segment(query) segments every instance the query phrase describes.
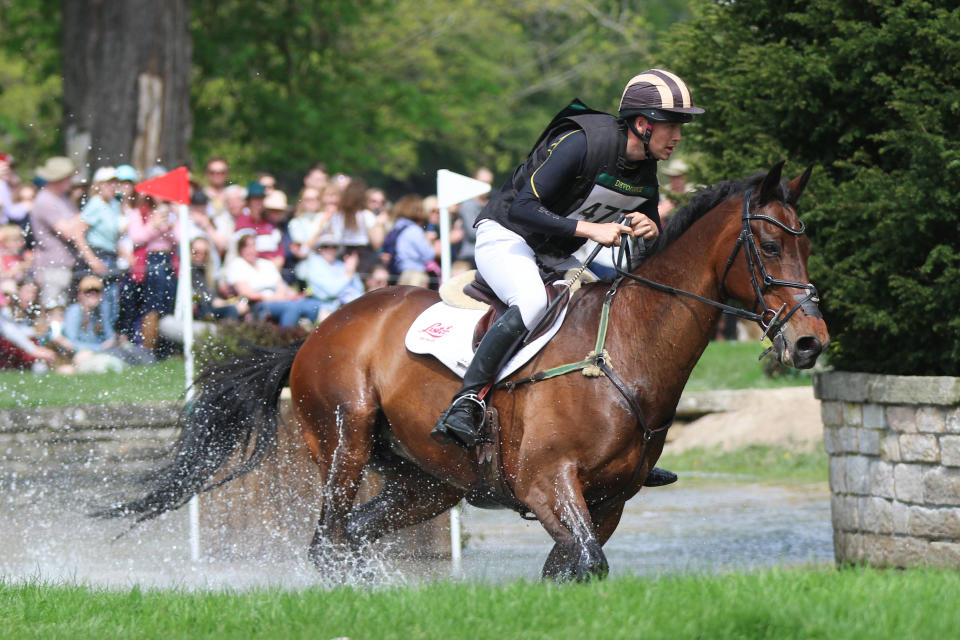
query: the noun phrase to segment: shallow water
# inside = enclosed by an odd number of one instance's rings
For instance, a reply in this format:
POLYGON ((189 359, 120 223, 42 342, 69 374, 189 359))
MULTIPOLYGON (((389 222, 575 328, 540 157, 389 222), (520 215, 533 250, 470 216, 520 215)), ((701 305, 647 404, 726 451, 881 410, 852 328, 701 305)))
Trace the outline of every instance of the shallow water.
MULTIPOLYGON (((225 554, 190 562, 187 508, 129 530, 129 522, 93 520, 86 515, 93 504, 103 504, 116 487, 130 486, 134 472, 80 457, 65 461, 49 454, 46 459, 63 464, 25 464, 21 461, 0 459, 0 577, 14 581, 34 579, 112 587, 246 588, 256 586, 301 587, 332 584, 336 581, 314 570, 306 557, 307 540, 279 538, 266 542, 264 555, 256 559, 225 554)), ((645 490, 628 503, 618 529, 605 548, 612 574, 659 574, 833 562, 829 496, 826 483, 811 485, 758 484, 745 479, 714 478, 681 473, 681 482, 669 487, 645 490)), ((518 578, 536 580, 552 544, 539 523, 523 521, 513 512, 480 510, 466 507, 462 518, 467 540, 460 573, 453 577, 448 561, 385 560, 382 550, 356 583, 379 585, 402 584, 449 578, 498 582, 518 578)))

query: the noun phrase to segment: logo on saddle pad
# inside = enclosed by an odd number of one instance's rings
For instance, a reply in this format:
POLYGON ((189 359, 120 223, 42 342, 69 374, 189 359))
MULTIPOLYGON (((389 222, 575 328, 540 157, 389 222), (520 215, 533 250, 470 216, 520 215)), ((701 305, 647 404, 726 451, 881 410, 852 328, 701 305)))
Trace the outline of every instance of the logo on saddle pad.
MULTIPOLYGON (((413 321, 405 337, 406 348, 413 353, 433 356, 457 375, 462 376, 473 357, 473 338, 474 330, 478 322, 485 313, 485 309, 465 309, 448 305, 443 302, 438 302, 427 309, 413 321)), ((511 358, 498 375, 498 380, 502 379, 519 368, 537 353, 559 329, 566 312, 565 307, 560 315, 548 331, 534 339, 511 358)))
POLYGON ((439 322, 435 322, 421 329, 421 332, 432 338, 441 338, 447 334, 453 327, 453 325, 445 325, 439 322))

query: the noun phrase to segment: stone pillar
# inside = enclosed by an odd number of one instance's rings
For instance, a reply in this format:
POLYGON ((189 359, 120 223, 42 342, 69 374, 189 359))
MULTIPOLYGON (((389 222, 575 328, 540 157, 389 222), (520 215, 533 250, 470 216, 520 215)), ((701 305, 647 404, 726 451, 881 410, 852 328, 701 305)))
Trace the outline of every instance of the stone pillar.
POLYGON ((858 373, 830 372, 815 375, 814 384, 815 396, 820 399, 826 449, 830 457, 830 482, 835 554, 837 563, 863 563, 885 567, 902 567, 926 565, 960 568, 960 378, 880 375, 858 373))

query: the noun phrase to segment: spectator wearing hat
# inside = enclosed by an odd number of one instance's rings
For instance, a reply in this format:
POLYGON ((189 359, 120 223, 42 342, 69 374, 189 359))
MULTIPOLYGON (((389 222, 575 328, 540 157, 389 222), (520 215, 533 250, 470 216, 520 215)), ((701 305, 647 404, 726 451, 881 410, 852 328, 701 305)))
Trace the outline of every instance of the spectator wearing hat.
POLYGON ((681 197, 693 191, 694 187, 687 182, 688 164, 679 157, 673 157, 661 171, 669 180, 661 193, 658 208, 659 215, 663 218, 672 212, 678 204, 681 197))
POLYGON ((119 310, 119 283, 121 275, 118 271, 118 245, 120 234, 126 231, 126 221, 123 215, 121 202, 116 198, 119 183, 115 167, 101 167, 94 173, 91 195, 81 212, 81 217, 87 242, 94 254, 105 265, 106 270, 103 274, 106 284, 101 304, 104 319, 112 329, 116 329, 119 310))
POLYGON ((211 255, 214 261, 215 268, 219 269, 221 263, 220 257, 226 251, 228 240, 215 226, 209 215, 209 199, 201 189, 193 189, 188 206, 189 216, 189 224, 187 236, 191 241, 195 238, 204 238, 212 245, 213 249, 211 255))
POLYGON ((318 321, 323 319, 342 305, 364 294, 364 285, 358 274, 359 253, 356 247, 348 248, 342 258, 338 257, 340 245, 336 236, 330 232, 318 238, 316 250, 306 259, 305 274, 308 294, 319 302, 320 310, 318 321))
POLYGON ((320 306, 317 300, 304 296, 294 290, 284 282, 279 271, 272 261, 259 257, 256 245, 256 239, 252 230, 242 230, 237 240, 237 255, 225 268, 225 280, 238 296, 248 301, 253 312, 262 320, 273 317, 283 327, 295 326, 301 318, 313 324, 318 314, 320 306))
POLYGON ((283 268, 285 261, 285 255, 282 244, 282 232, 276 225, 265 217, 268 211, 271 218, 282 222, 287 212, 287 199, 285 193, 276 189, 268 196, 264 196, 263 186, 258 183, 251 183, 247 188, 255 197, 248 197, 249 212, 237 218, 236 223, 237 232, 244 230, 252 230, 254 234, 259 257, 269 260, 275 265, 278 270, 283 268))
POLYGON ((30 217, 30 224, 35 240, 34 255, 41 302, 44 307, 65 306, 74 268, 78 263, 78 254, 95 273, 105 273, 107 268, 93 253, 86 241, 85 228, 76 205, 69 199, 75 168, 72 161, 65 157, 52 157, 41 167, 36 170, 37 176, 45 182, 37 195, 30 217))
POLYGON ((63 328, 63 336, 69 349, 74 352, 74 362, 80 370, 98 370, 116 368, 122 368, 123 364, 146 364, 154 361, 152 354, 147 350, 132 344, 122 342, 103 315, 100 300, 104 292, 104 283, 97 275, 87 275, 80 280, 77 293, 77 301, 69 306, 64 313, 63 328), (91 366, 92 361, 98 363, 91 366))

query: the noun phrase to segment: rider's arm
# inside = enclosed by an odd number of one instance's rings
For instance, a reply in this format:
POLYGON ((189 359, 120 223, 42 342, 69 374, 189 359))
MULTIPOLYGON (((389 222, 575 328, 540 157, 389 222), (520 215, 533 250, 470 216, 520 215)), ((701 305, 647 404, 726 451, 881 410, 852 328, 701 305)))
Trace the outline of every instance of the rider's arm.
POLYGON ((517 195, 510 207, 508 215, 511 219, 533 232, 559 236, 573 236, 577 227, 577 221, 560 216, 551 211, 544 203, 550 202, 565 190, 569 189, 580 174, 582 162, 586 153, 586 137, 582 130, 562 133, 550 144, 548 156, 534 171, 517 195))

